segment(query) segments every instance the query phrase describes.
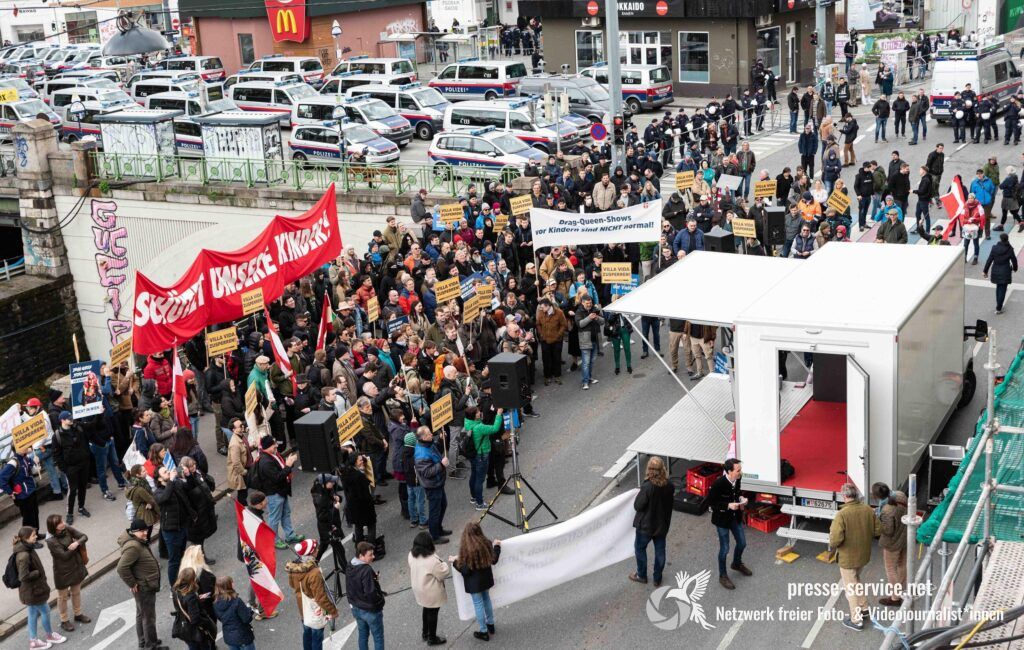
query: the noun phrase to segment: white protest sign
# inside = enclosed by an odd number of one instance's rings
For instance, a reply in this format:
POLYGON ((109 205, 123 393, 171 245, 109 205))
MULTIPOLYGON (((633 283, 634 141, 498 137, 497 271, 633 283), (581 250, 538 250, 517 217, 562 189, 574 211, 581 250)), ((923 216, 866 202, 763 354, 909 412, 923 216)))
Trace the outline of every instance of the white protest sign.
POLYGON ((661 233, 662 203, 660 199, 625 208, 596 213, 561 212, 533 207, 530 213, 531 217, 534 247, 540 248, 570 243, 577 245, 658 241, 661 233))
MULTIPOLYGON (((633 502, 638 490, 634 489, 588 510, 566 521, 503 541, 500 561, 492 567, 495 585, 489 592, 494 608, 506 606, 634 556, 635 530, 632 525, 635 514, 633 502)), ((472 598, 466 593, 461 575, 456 571, 452 571, 461 620, 472 620, 475 616, 472 598)))

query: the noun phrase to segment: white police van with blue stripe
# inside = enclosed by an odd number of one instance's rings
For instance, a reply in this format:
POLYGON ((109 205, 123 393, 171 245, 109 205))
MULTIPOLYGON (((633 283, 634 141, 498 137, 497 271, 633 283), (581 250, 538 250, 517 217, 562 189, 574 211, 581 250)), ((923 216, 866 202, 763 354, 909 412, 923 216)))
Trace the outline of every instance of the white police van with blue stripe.
MULTIPOLYGON (((397 113, 395 109, 380 100, 361 95, 342 99, 337 105, 345 111, 345 115, 353 122, 363 124, 370 128, 373 132, 396 143, 399 147, 403 148, 409 144, 413 137, 413 128, 409 121, 397 113)), ((336 98, 324 97, 319 100, 330 102, 336 98)))
MULTIPOLYGON (((288 145, 292 151, 292 159, 300 163, 309 162, 322 165, 337 165, 342 162, 339 144, 338 121, 326 121, 321 125, 306 124, 293 129, 288 145)), ((397 161, 401 155, 397 145, 389 140, 379 136, 366 126, 345 121, 342 125, 347 160, 356 154, 363 156, 362 162, 373 164, 383 164, 397 161)))
POLYGON ((518 61, 483 61, 477 58, 468 58, 449 65, 427 84, 431 87, 435 88, 448 99, 457 100, 481 98, 488 101, 503 97, 513 97, 517 95, 519 84, 528 74, 525 64, 518 61))
POLYGON ((488 170, 499 171, 506 167, 514 167, 523 172, 528 167, 539 167, 546 160, 546 154, 538 149, 531 147, 515 136, 491 126, 477 129, 441 133, 435 136, 428 150, 428 157, 438 175, 448 177, 452 168, 470 167, 488 170))

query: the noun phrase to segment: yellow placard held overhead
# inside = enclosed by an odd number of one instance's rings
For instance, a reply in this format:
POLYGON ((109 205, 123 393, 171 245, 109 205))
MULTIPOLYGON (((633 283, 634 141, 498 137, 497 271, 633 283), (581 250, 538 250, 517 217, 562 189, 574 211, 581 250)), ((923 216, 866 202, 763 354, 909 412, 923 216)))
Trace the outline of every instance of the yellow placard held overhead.
POLYGON ((435 432, 439 430, 445 425, 452 421, 453 415, 451 393, 447 393, 445 396, 432 403, 430 408, 431 412, 431 420, 432 430, 435 432))
POLYGON ((352 406, 336 420, 339 438, 339 445, 354 437, 362 428, 362 418, 357 406, 352 406))
POLYGON ((833 192, 827 200, 826 205, 834 209, 839 213, 844 213, 851 206, 851 200, 847 195, 841 192, 833 192))
POLYGON ((367 300, 367 314, 370 322, 376 322, 380 315, 379 301, 377 297, 373 296, 367 300))
POLYGON ((480 313, 482 304, 485 300, 481 294, 473 294, 464 302, 463 313, 463 323, 465 324, 470 323, 476 320, 480 313))
POLYGON ((110 364, 112 367, 116 367, 127 361, 130 358, 132 349, 132 338, 129 337, 113 346, 110 355, 110 364))
POLYGON ((246 292, 241 295, 242 306, 244 315, 249 315, 263 310, 264 306, 264 298, 262 288, 257 288, 253 290, 246 292))
POLYGON ((765 181, 757 181, 754 185, 754 194, 755 198, 772 198, 776 196, 777 180, 767 180, 765 181))
POLYGON ((510 209, 513 216, 517 216, 528 213, 532 207, 532 200, 530 195, 524 195, 510 198, 510 209))
POLYGON ((437 303, 442 303, 459 298, 461 294, 459 277, 453 277, 437 282, 435 286, 435 295, 437 303))
POLYGON ((756 228, 754 219, 750 219, 734 218, 732 222, 733 234, 740 237, 756 238, 756 228))
POLYGON ((12 446, 16 452, 21 453, 32 447, 32 445, 41 440, 45 439, 47 432, 45 418, 47 417, 45 413, 40 413, 23 423, 16 425, 12 430, 12 446))
POLYGON ((632 280, 631 265, 629 262, 618 262, 614 263, 608 262, 600 265, 602 283, 607 284, 630 284, 632 280))
POLYGON ((453 224, 464 218, 465 214, 461 204, 457 203, 440 205, 440 220, 446 224, 453 224))
POLYGON ((238 337, 237 330, 233 326, 226 329, 206 333, 206 339, 207 353, 209 357, 214 357, 229 353, 235 350, 238 346, 238 337))
POLYGON ((692 170, 690 171, 677 172, 675 177, 676 183, 676 189, 681 192, 691 189, 694 183, 695 174, 692 170))

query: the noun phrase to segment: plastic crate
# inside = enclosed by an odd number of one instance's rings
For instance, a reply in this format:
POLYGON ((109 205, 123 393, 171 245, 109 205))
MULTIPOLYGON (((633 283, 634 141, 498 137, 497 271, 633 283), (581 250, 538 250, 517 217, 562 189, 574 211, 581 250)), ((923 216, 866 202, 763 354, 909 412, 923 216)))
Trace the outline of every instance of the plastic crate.
POLYGON ((781 527, 788 524, 791 516, 781 513, 765 516, 759 516, 752 513, 747 517, 747 525, 750 527, 765 533, 772 533, 781 527))
POLYGON ((692 493, 701 496, 707 496, 709 490, 712 484, 723 473, 723 465, 715 463, 703 463, 688 470, 686 478, 686 489, 692 493))

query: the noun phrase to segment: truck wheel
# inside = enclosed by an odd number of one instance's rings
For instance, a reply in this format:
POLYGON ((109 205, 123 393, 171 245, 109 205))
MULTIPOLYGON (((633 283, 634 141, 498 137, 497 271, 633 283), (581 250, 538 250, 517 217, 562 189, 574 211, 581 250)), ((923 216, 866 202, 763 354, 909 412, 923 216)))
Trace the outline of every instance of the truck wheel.
POLYGON ((963 384, 961 396, 957 404, 958 409, 965 407, 971 402, 975 393, 977 385, 977 379, 973 369, 969 368, 964 372, 963 379, 963 384))
POLYGON ((487 91, 484 96, 485 101, 493 101, 497 98, 497 94, 493 91, 487 91))
POLYGON ((641 112, 642 108, 640 101, 635 98, 631 98, 626 101, 626 105, 632 113, 633 115, 637 115, 641 112))
POLYGON ((423 122, 416 126, 416 134, 419 139, 424 140, 431 140, 434 134, 433 127, 428 123, 423 122))

